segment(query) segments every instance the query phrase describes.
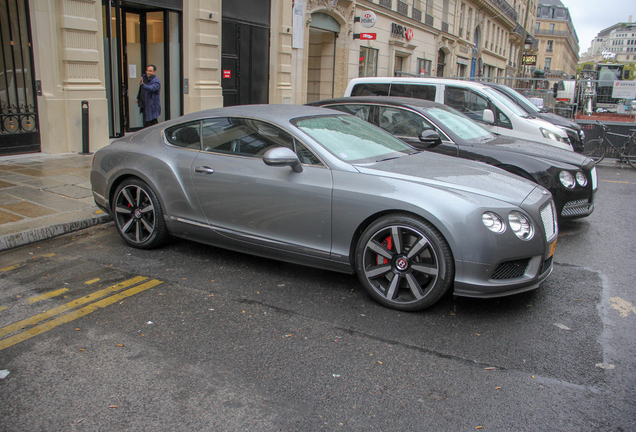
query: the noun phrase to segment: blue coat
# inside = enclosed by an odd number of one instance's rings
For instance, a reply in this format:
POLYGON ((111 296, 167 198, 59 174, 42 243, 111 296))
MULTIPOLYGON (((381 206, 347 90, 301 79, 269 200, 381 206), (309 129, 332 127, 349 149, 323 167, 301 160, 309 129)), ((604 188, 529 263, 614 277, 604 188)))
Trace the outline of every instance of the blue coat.
POLYGON ((140 86, 140 91, 145 91, 145 97, 144 120, 149 121, 156 119, 161 114, 160 97, 161 84, 157 76, 153 75, 147 84, 145 81, 140 86))

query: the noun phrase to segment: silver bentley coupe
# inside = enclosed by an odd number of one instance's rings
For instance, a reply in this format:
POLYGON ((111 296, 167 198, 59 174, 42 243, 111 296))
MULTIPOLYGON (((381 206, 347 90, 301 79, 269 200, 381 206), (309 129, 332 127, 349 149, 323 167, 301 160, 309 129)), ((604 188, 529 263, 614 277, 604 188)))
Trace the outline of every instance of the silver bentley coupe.
POLYGON ((411 312, 434 305, 452 286, 453 295, 486 298, 513 294, 537 288, 551 273, 558 228, 554 203, 547 189, 489 165, 428 152, 421 152, 357 117, 323 108, 286 105, 251 105, 220 108, 190 114, 143 130, 100 149, 95 153, 91 175, 92 190, 96 204, 110 214, 121 236, 131 247, 148 248, 158 247, 170 235, 259 256, 348 273, 355 273, 371 297, 387 307, 411 312))

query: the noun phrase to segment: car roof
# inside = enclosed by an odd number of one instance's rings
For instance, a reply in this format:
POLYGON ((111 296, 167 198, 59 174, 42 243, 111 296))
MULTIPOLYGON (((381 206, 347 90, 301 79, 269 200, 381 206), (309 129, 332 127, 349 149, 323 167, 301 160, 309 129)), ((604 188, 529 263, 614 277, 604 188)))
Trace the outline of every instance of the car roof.
POLYGON ((325 108, 299 105, 276 104, 264 105, 240 105, 204 110, 188 114, 169 122, 170 124, 212 117, 249 117, 273 122, 288 121, 299 117, 323 115, 333 115, 334 112, 325 108))
POLYGON ((459 84, 466 87, 481 88, 486 86, 480 82, 469 81, 454 79, 430 77, 365 77, 363 78, 355 78, 350 81, 350 83, 406 83, 434 84, 455 85, 459 84))
POLYGON ((422 99, 402 97, 386 96, 356 96, 352 97, 345 97, 328 99, 311 103, 319 106, 340 103, 366 103, 381 104, 397 106, 406 106, 419 108, 442 107, 446 107, 445 105, 431 101, 422 99))

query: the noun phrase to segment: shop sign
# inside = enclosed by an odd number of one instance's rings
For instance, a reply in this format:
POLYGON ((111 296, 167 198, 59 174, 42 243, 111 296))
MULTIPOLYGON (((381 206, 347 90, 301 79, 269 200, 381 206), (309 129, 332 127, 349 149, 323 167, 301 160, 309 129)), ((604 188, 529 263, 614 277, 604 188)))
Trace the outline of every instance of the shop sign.
POLYGON ((223 77, 224 79, 228 79, 231 78, 231 70, 223 70, 223 77))
POLYGON ((536 66, 537 60, 537 56, 535 55, 523 55, 522 60, 522 65, 525 66, 536 66))
POLYGON ((363 40, 376 40, 376 33, 361 33, 360 35, 360 39, 363 40))
POLYGON ((412 29, 409 29, 401 25, 394 23, 392 23, 391 32, 391 36, 394 37, 404 38, 408 40, 412 40, 414 36, 414 33, 412 29))
POLYGON ((371 11, 368 11, 363 14, 360 18, 360 22, 362 26, 366 28, 370 28, 374 27, 377 18, 376 17, 375 13, 371 11))

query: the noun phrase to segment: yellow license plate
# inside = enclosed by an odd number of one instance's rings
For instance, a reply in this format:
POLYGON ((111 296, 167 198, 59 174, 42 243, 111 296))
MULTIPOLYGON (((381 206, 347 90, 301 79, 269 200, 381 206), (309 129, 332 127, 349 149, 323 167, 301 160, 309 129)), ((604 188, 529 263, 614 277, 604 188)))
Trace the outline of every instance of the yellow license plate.
POLYGON ((555 240, 550 246, 549 258, 550 256, 551 258, 554 253, 556 248, 556 245, 557 241, 555 240))

